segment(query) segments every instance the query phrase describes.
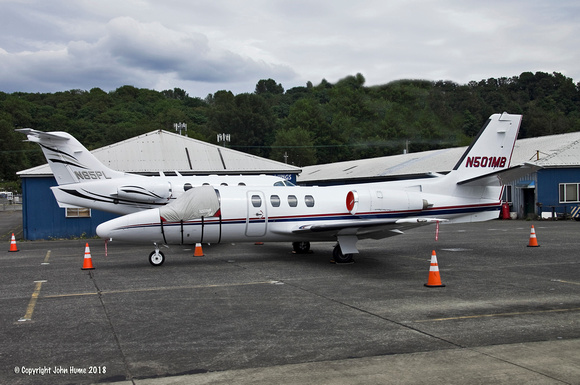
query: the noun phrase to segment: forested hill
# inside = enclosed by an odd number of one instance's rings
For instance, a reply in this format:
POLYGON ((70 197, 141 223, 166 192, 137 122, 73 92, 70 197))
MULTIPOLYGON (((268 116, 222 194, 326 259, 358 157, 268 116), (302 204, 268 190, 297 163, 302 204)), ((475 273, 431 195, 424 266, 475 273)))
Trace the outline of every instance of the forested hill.
POLYGON ((218 132, 230 134, 231 140, 226 146, 257 155, 283 161, 301 166, 402 153, 406 146, 410 152, 469 144, 490 114, 503 111, 525 115, 519 138, 580 131, 580 85, 559 73, 525 72, 518 76, 497 79, 493 78, 463 85, 448 81, 400 80, 380 86, 366 87, 363 75, 349 76, 333 84, 324 80, 316 86, 309 82, 306 86, 286 90, 272 79, 258 81, 255 92, 235 95, 228 91, 219 91, 205 99, 193 98, 180 88, 158 92, 126 85, 108 93, 96 87, 89 91, 74 90, 49 94, 33 93, 0 93, 0 180, 17 180, 14 172, 46 162, 37 146, 23 142, 24 136, 14 132, 14 128, 28 127, 45 131, 67 131, 91 149, 123 140, 147 132, 160 129, 173 131, 173 123, 184 122, 189 126, 186 135, 216 144, 218 132))

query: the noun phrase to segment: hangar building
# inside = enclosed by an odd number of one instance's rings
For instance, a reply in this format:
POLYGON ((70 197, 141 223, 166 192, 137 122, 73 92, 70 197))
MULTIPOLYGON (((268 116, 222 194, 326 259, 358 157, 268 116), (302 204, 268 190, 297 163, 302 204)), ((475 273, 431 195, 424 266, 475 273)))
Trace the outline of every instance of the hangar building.
MULTIPOLYGON (((544 168, 507 186, 504 196, 504 201, 509 203, 513 217, 522 218, 536 215, 544 217, 551 217, 553 213, 561 216, 570 214, 572 209, 580 205, 580 132, 516 140, 511 166, 527 163, 535 164, 544 168)), ((302 185, 330 185, 410 178, 411 177, 426 177, 429 172, 448 173, 454 166, 468 147, 451 148, 368 159, 304 167, 296 182, 302 185)))
MULTIPOLYGON (((263 174, 280 176, 294 183, 300 168, 226 148, 165 131, 161 130, 151 132, 114 144, 91 151, 103 164, 112 169, 137 174, 152 176, 163 174, 167 176, 175 176, 177 170, 182 176, 195 175, 256 175, 263 174)), ((17 172, 22 179, 23 197, 23 237, 29 240, 78 237, 93 237, 98 224, 118 216, 97 210, 59 208, 50 188, 57 183, 48 164, 17 172)))

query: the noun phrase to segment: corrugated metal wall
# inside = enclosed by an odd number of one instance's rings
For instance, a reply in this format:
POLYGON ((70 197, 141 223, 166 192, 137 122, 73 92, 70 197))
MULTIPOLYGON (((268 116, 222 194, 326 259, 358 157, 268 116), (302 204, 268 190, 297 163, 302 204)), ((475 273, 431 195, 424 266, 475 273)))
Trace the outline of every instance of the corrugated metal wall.
POLYGON ((30 240, 83 237, 92 237, 96 235, 95 229, 97 225, 107 220, 117 217, 117 215, 95 210, 91 210, 91 218, 65 218, 65 209, 59 207, 49 187, 57 185, 56 180, 52 177, 35 177, 33 178, 22 178, 23 200, 23 235, 25 239, 30 240))
POLYGON ((542 211, 547 212, 551 212, 553 208, 557 214, 570 214, 573 207, 580 206, 579 202, 563 203, 559 203, 559 185, 562 183, 580 183, 580 168, 552 168, 548 169, 543 169, 538 171, 537 196, 538 202, 542 203, 542 211))

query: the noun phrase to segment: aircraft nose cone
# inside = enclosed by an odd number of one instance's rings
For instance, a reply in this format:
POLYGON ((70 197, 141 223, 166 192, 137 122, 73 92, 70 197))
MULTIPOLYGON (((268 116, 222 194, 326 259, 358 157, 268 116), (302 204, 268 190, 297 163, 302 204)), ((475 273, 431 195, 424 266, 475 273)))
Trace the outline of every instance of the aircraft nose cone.
POLYGON ((112 230, 116 227, 115 224, 116 220, 114 219, 109 221, 108 221, 101 224, 97 226, 96 231, 97 235, 100 237, 105 239, 112 238, 114 231, 112 230))
POLYGON ((105 222, 97 226, 96 231, 97 235, 102 238, 123 241, 142 241, 146 239, 148 241, 159 242, 157 238, 161 235, 159 209, 150 209, 139 212, 125 215, 105 222))

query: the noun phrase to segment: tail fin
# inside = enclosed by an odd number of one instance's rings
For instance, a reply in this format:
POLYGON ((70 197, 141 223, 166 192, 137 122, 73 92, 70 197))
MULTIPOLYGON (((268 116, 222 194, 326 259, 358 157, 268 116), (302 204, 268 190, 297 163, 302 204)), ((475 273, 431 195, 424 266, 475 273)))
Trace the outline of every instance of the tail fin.
POLYGON ((39 143, 57 182, 60 185, 118 178, 123 177, 124 173, 109 168, 104 165, 77 140, 71 135, 65 132, 43 132, 27 128, 15 130, 27 135, 29 141, 39 143))
POLYGON ((518 134, 521 122, 522 115, 513 115, 505 113, 491 115, 472 144, 466 151, 454 168, 450 175, 454 175, 458 184, 466 184, 502 171, 509 168, 514 147, 518 134))

